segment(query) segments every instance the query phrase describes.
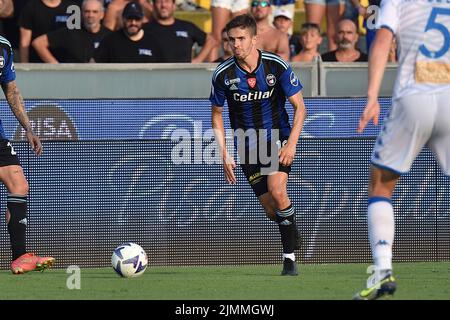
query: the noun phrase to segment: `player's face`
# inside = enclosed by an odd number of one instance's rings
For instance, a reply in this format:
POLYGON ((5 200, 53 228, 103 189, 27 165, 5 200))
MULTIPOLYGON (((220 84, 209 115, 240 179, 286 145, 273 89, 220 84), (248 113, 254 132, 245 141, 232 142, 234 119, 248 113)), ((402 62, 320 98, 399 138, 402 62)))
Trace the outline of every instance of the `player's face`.
POLYGON ((129 36, 133 36, 139 33, 139 32, 142 28, 143 23, 143 19, 134 18, 124 19, 124 28, 126 32, 129 36))
POLYGON ((102 20, 104 16, 104 12, 100 2, 96 1, 88 1, 84 3, 83 10, 83 21, 85 28, 89 31, 90 31, 100 25, 101 21, 102 20))
POLYGON ((270 13, 271 12, 270 1, 271 0, 253 0, 251 4, 251 13, 255 19, 256 21, 260 21, 266 19, 270 13))
POLYGON ((288 18, 283 16, 279 16, 274 19, 273 23, 276 29, 277 29, 285 33, 288 33, 289 30, 292 25, 292 20, 291 20, 288 18))
POLYGON ((233 53, 235 57, 242 60, 246 58, 256 46, 257 38, 256 36, 251 35, 249 29, 245 28, 246 29, 238 28, 234 28, 228 31, 228 35, 230 42, 230 46, 233 53))
POLYGON ((159 20, 169 19, 173 17, 176 6, 174 1, 172 0, 155 0, 153 5, 154 9, 154 14, 159 20))
POLYGON ((354 48, 358 38, 355 25, 351 21, 345 20, 344 20, 339 23, 337 33, 337 41, 339 48, 343 49, 347 49, 354 48))

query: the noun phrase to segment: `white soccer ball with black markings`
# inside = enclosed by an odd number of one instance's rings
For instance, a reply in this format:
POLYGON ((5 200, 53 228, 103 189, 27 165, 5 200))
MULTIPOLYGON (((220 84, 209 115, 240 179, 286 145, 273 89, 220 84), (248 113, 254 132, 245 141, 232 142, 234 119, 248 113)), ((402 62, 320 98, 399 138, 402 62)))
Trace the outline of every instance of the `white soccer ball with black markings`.
POLYGON ((143 274, 147 268, 148 262, 148 258, 145 252, 142 247, 134 243, 124 243, 116 248, 113 253, 111 261, 112 266, 116 273, 122 277, 128 278, 137 277, 143 274))

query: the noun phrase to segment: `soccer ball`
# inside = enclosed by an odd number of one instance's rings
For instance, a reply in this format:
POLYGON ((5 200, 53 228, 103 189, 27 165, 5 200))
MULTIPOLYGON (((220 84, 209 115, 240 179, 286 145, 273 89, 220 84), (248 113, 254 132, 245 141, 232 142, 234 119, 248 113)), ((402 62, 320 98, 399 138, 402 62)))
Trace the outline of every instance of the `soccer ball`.
POLYGON ((113 253, 111 260, 112 266, 116 273, 122 277, 129 278, 133 277, 137 277, 143 274, 147 267, 148 263, 148 259, 146 254, 142 247, 134 243, 124 243, 116 248, 113 253))

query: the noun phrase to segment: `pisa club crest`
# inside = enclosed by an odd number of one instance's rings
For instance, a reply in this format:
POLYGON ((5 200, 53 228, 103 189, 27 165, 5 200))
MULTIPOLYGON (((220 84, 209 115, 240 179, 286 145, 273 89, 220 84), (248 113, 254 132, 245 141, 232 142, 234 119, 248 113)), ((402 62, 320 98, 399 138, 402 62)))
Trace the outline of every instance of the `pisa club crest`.
POLYGON ((267 85, 272 86, 274 86, 276 82, 276 77, 272 74, 268 74, 266 77, 266 81, 267 85))
POLYGON ((247 81, 248 85, 252 88, 255 88, 256 84, 256 78, 248 78, 247 81))

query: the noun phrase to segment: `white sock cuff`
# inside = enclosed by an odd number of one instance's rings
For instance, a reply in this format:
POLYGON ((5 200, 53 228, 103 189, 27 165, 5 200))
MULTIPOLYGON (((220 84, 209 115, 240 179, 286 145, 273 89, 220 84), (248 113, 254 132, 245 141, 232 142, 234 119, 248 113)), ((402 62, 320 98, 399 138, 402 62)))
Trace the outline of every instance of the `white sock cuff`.
POLYGON ((283 253, 283 260, 286 258, 288 258, 293 261, 295 261, 295 254, 293 253, 288 253, 290 254, 283 253))

